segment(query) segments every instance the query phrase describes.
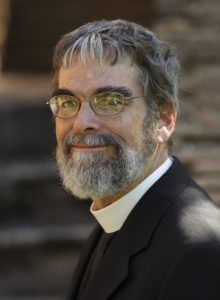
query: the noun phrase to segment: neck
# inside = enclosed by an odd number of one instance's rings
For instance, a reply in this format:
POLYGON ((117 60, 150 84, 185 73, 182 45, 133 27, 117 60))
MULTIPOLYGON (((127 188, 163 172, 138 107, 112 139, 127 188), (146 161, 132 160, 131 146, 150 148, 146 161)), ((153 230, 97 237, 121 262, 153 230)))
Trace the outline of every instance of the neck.
POLYGON ((132 182, 124 189, 113 196, 100 199, 96 198, 92 198, 95 207, 99 210, 115 202, 133 189, 138 185, 147 177, 155 171, 159 166, 163 164, 168 157, 168 154, 165 146, 161 144, 159 144, 147 165, 142 174, 132 182))

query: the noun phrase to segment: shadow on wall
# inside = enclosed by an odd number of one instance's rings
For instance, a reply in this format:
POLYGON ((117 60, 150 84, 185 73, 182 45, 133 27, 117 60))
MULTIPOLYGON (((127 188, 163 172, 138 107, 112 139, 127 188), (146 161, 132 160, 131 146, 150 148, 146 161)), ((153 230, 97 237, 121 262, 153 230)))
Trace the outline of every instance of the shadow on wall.
POLYGON ((49 71, 51 68, 51 58, 54 45, 60 36, 87 22, 99 19, 110 19, 123 18, 141 23, 147 26, 151 25, 155 17, 157 1, 149 0, 123 0, 115 1, 105 0, 104 5, 102 0, 95 0, 91 1, 87 0, 77 1, 63 0, 65 1, 53 0, 47 0, 43 1, 35 0, 30 1, 26 0, 12 1, 7 0, 10 2, 10 12, 11 16, 10 21, 7 41, 5 45, 6 51, 4 52, 3 71, 49 71))

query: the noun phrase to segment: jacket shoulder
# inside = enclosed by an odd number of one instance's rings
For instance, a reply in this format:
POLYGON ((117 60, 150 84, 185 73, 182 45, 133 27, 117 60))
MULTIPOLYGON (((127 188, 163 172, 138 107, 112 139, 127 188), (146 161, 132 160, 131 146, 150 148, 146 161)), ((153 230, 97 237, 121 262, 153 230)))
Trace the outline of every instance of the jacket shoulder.
POLYGON ((165 278, 161 287, 159 299, 162 300, 172 300, 176 299, 181 300, 203 300, 210 299, 215 300, 220 299, 220 284, 219 286, 220 278, 220 243, 214 242, 209 242, 205 243, 201 243, 188 248, 175 260, 165 278))
POLYGON ((211 199, 205 191, 192 180, 191 180, 182 192, 174 205, 174 211, 176 206, 178 220, 177 224, 181 230, 186 241, 193 243, 191 244, 205 243, 215 241, 220 243, 220 209, 211 199))

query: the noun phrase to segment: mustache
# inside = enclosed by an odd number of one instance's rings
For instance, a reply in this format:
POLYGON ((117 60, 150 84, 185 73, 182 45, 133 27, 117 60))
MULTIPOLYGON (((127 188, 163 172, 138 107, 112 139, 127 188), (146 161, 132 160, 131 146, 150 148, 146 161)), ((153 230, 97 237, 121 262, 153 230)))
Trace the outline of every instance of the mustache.
POLYGON ((93 133, 95 134, 91 134, 84 136, 76 134, 69 134, 65 139, 63 145, 63 151, 67 154, 71 153, 70 152, 71 147, 75 145, 81 145, 94 146, 98 145, 101 146, 112 145, 116 147, 116 150, 121 148, 122 147, 123 147, 124 142, 118 137, 113 135, 107 134, 101 134, 93 133))

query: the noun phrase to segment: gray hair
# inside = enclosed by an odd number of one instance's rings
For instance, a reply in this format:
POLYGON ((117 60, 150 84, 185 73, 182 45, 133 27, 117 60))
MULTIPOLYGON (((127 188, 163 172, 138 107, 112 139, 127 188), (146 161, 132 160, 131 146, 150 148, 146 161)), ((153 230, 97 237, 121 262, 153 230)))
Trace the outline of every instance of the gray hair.
POLYGON ((137 66, 140 74, 138 80, 143 87, 146 97, 147 104, 153 118, 158 118, 159 114, 159 107, 164 104, 170 103, 172 107, 171 112, 178 109, 178 79, 179 63, 171 48, 165 43, 161 41, 150 31, 138 24, 122 20, 116 20, 110 21, 102 20, 89 23, 63 36, 56 46, 53 59, 54 75, 54 87, 57 87, 60 67, 67 68, 74 64, 74 57, 80 55, 82 63, 86 63, 89 60, 99 60, 100 63, 109 62, 112 66, 130 54, 132 60, 137 66))

